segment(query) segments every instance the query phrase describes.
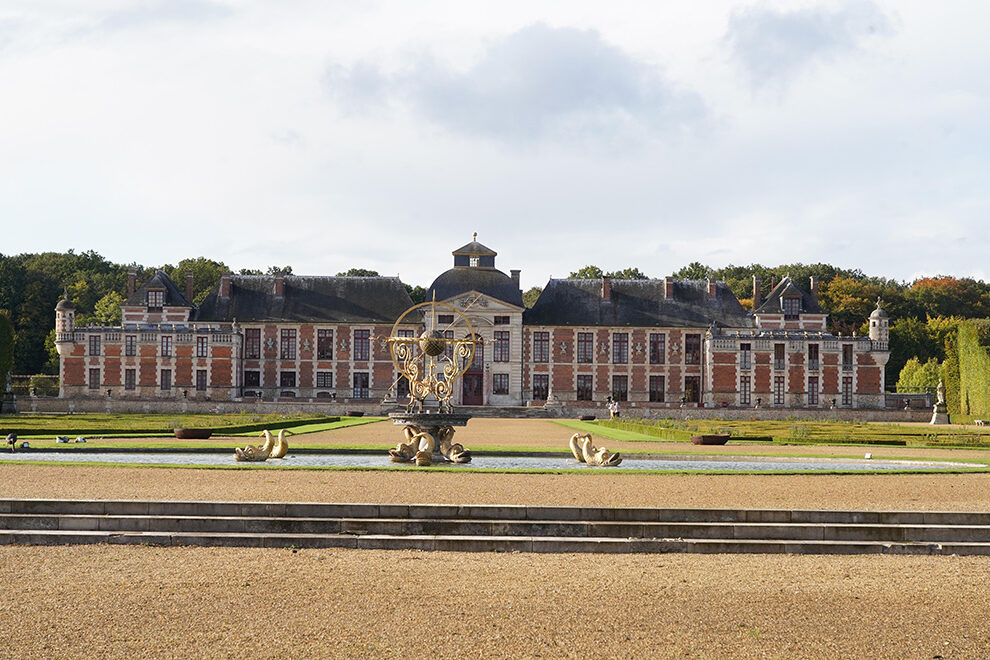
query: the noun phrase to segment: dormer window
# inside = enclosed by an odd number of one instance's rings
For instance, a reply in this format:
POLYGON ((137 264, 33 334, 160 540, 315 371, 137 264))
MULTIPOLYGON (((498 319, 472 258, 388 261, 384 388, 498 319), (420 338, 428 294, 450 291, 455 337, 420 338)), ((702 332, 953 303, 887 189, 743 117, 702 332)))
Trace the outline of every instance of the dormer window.
POLYGON ((799 318, 799 316, 801 305, 801 299, 796 297, 786 297, 781 299, 782 308, 785 320, 795 320, 799 318))
POLYGON ((161 311, 164 304, 164 290, 149 290, 147 293, 147 306, 149 311, 161 311))
POLYGON ((469 266, 472 267, 478 267, 479 265, 479 257, 477 256, 471 256, 469 259, 469 266))

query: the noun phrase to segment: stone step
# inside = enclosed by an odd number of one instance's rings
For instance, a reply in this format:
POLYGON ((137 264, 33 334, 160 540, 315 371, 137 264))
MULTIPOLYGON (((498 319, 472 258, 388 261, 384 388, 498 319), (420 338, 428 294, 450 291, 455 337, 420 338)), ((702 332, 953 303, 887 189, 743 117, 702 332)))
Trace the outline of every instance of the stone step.
POLYGON ((205 546, 295 548, 409 549, 471 552, 630 553, 780 553, 803 554, 910 554, 933 555, 990 555, 990 543, 904 543, 896 542, 741 539, 638 539, 551 537, 411 535, 407 536, 374 535, 256 534, 177 532, 117 532, 46 530, 0 530, 0 544, 53 545, 94 544, 99 543, 168 546, 205 546))
POLYGON ((824 540, 922 542, 990 542, 990 525, 935 525, 719 522, 647 522, 396 518, 357 518, 335 517, 317 518, 262 516, 81 515, 77 514, 0 514, 0 529, 14 530, 202 532, 272 534, 286 533, 408 536, 415 535, 470 536, 528 536, 629 538, 824 540))

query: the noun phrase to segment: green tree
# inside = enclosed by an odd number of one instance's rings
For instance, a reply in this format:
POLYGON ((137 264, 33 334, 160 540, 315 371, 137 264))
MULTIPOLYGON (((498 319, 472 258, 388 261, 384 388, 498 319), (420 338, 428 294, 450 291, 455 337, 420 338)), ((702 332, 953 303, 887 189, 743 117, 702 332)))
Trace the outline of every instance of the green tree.
POLYGON ((543 289, 540 287, 535 286, 522 293, 523 302, 526 308, 533 308, 543 289))
POLYGON ((287 265, 282 267, 276 266, 269 266, 265 274, 270 276, 287 275, 291 275, 293 271, 292 272, 292 267, 287 265))
POLYGON ((691 262, 690 264, 673 273, 673 277, 677 279, 694 280, 699 280, 708 278, 714 276, 714 270, 710 267, 699 262, 691 262))
POLYGON ((6 380, 7 376, 11 371, 14 361, 14 330, 8 311, 4 310, 0 310, 0 392, 4 391, 6 384, 6 380))
POLYGON ((618 271, 612 271, 605 274, 606 277, 610 277, 614 279, 639 280, 651 279, 637 267, 629 267, 618 271))
POLYGON ((593 265, 589 265, 567 275, 569 279, 600 279, 604 274, 602 270, 598 267, 593 265))
POLYGON ((99 325, 106 327, 119 325, 121 322, 121 306, 125 301, 125 297, 116 291, 111 291, 104 296, 95 304, 93 318, 94 322, 99 325))
POLYGON ((362 277, 381 276, 378 272, 373 270, 361 268, 351 268, 344 272, 337 273, 337 277, 362 277))
POLYGON ((427 289, 418 285, 415 286, 403 284, 414 304, 418 304, 426 301, 427 289))
POLYGON ((909 359, 914 358, 921 363, 925 363, 931 359, 936 359, 944 354, 930 331, 927 323, 915 318, 907 317, 905 318, 896 318, 890 323, 889 332, 889 343, 890 355, 886 368, 887 382, 899 381, 899 376, 909 359))
POLYGON ((922 363, 916 358, 912 357, 906 362, 899 375, 896 386, 897 392, 917 392, 932 391, 937 387, 940 371, 940 366, 937 360, 932 358, 922 363))
POLYGON ((198 306, 203 302, 211 290, 217 286, 223 274, 230 271, 225 263, 202 257, 181 260, 176 266, 166 265, 161 268, 175 283, 181 291, 185 292, 186 273, 191 271, 193 276, 193 304, 198 306))

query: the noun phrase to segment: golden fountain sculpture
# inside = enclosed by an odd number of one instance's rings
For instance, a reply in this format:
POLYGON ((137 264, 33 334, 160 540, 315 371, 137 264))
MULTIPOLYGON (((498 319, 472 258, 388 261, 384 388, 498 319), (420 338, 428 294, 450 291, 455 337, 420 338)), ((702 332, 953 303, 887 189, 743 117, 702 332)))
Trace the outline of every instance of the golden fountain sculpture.
POLYGON ((255 445, 248 445, 244 448, 234 448, 235 460, 245 462, 263 462, 269 459, 284 459, 288 450, 287 435, 293 434, 285 429, 280 430, 276 440, 272 435, 270 431, 266 429, 260 434, 266 440, 260 447, 255 445))
POLYGON ((622 461, 621 454, 609 452, 605 447, 597 448, 594 447, 591 434, 576 434, 570 438, 569 445, 572 453, 577 460, 594 466, 611 467, 618 466, 622 461))
POLYGON ((387 341, 391 358, 398 372, 409 383, 409 399, 405 412, 389 414, 395 425, 402 425, 405 441, 389 452, 392 462, 414 462, 422 467, 436 462, 469 463, 472 455, 461 444, 452 442, 455 426, 465 426, 471 415, 454 412, 451 400, 457 383, 472 363, 478 339, 468 318, 455 307, 434 301, 412 306, 398 318, 387 341), (399 336, 399 329, 405 319, 418 310, 423 310, 425 330, 417 337, 399 336), (453 323, 442 329, 437 326, 438 310, 448 313, 459 322, 458 332, 467 329, 463 337, 454 338, 453 323), (436 402, 436 411, 429 410, 427 404, 432 400, 436 402))

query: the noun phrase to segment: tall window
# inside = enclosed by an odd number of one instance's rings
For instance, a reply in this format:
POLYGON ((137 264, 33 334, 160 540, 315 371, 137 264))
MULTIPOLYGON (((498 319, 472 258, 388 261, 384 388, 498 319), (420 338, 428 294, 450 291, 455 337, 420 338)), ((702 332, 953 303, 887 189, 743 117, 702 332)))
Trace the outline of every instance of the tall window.
POLYGON ((751 405, 751 377, 747 375, 743 376, 740 376, 739 387, 739 401, 740 405, 751 405))
POLYGON ((783 370, 785 367, 785 344, 779 343, 774 345, 774 369, 779 370, 783 370))
POLYGON ((510 353, 510 331, 494 331, 494 336, 492 358, 494 362, 508 362, 510 353))
POLYGON ((493 394, 506 395, 509 393, 509 375, 506 373, 497 373, 493 375, 493 387, 492 392, 493 394))
MULTIPOLYGON (((454 346, 453 342, 445 342, 444 354, 448 361, 453 361, 454 350, 454 346)), ((444 338, 450 340, 454 339, 454 330, 444 330, 443 333, 444 338)))
POLYGON ((612 337, 612 362, 618 364, 623 364, 628 362, 628 333, 615 333, 612 337))
POLYGON ((537 331, 533 333, 533 361, 536 362, 544 363, 549 361, 550 346, 549 331, 537 331))
POLYGON ((125 335, 125 356, 136 356, 136 335, 125 335))
POLYGON ((688 376, 684 378, 684 400, 688 403, 698 403, 700 400, 700 377, 696 376, 688 376))
POLYGON ((370 330, 364 329, 354 330, 353 359, 356 360, 366 361, 370 359, 370 330))
POLYGON ((160 390, 165 391, 172 389, 172 369, 162 369, 160 373, 160 390))
POLYGON ((396 397, 399 399, 403 399, 408 397, 410 393, 410 389, 409 382, 404 376, 400 376, 396 383, 396 397))
POLYGON ((316 388, 332 388, 332 372, 326 371, 318 371, 316 374, 316 388))
POLYGON ((685 350, 684 359, 685 364, 700 364, 700 358, 701 352, 700 348, 701 344, 701 338, 700 334, 686 334, 684 341, 684 346, 685 350))
POLYGON ((208 346, 209 336, 198 336, 196 339, 196 358, 205 358, 209 356, 208 346))
POLYGON ((588 374, 577 375, 577 400, 584 401, 591 401, 593 396, 593 375, 588 374))
POLYGON ((96 356, 100 355, 100 339, 101 339, 99 335, 89 335, 89 355, 96 356))
POLYGON ((207 371, 208 370, 202 369, 196 371, 196 391, 206 391, 208 382, 207 371))
POLYGON ((282 328, 280 334, 280 358, 284 360, 292 360, 296 358, 297 350, 297 333, 296 329, 290 329, 282 328))
POLYGON ((853 344, 844 344, 842 347, 842 370, 847 371, 852 370, 853 364, 853 344))
POLYGON ((623 402, 628 400, 628 377, 624 375, 613 375, 612 380, 612 396, 614 400, 623 402))
POLYGON ((577 339, 577 362, 582 363, 592 363, 594 351, 593 344, 593 333, 589 332, 578 332, 577 339))
POLYGON ((774 377, 774 388, 773 392, 774 400, 774 405, 784 405, 785 385, 784 376, 780 375, 774 377))
POLYGON ((124 375, 124 386, 125 390, 135 390, 136 384, 136 369, 126 369, 124 375))
POLYGON ((649 400, 652 402, 664 402, 665 398, 665 377, 661 375, 649 376, 649 400))
POLYGON ((819 354, 819 344, 808 344, 808 370, 818 371, 820 367, 819 354))
POLYGON ((245 344, 245 359, 261 359, 261 328, 248 328, 244 330, 245 344))
POLYGON ((809 406, 815 406, 819 403, 818 380, 818 376, 810 376, 808 379, 808 387, 807 402, 809 406))
POLYGON ((369 398, 369 373, 365 372, 357 372, 353 374, 353 398, 369 398))
POLYGON ((548 396, 549 382, 549 374, 533 374, 533 400, 546 400, 548 396))
POLYGON ((741 343, 739 346, 739 368, 742 370, 747 370, 751 368, 752 361, 751 344, 749 343, 741 343))
POLYGON ((291 388, 296 387, 296 371, 281 371, 280 374, 280 379, 279 383, 280 387, 291 388))
POLYGON ((88 374, 88 389, 93 390, 99 389, 100 385, 100 370, 97 368, 90 368, 88 374))
POLYGON ((148 311, 161 311, 164 305, 164 290, 149 290, 147 293, 147 303, 148 311))
POLYGON ((244 373, 244 386, 249 387, 260 387, 260 371, 256 370, 246 370, 244 373))
POLYGON ((167 357, 172 356, 173 350, 173 337, 170 335, 163 335, 161 338, 161 357, 167 357))
POLYGON ((801 299, 796 297, 782 298, 782 306, 784 314, 784 318, 787 320, 799 319, 800 305, 801 299))
POLYGON ((665 333, 651 333, 649 341, 650 359, 650 364, 661 364, 665 363, 665 333))
POLYGON ((852 394, 853 380, 851 376, 844 376, 842 379, 842 405, 848 406, 852 406, 852 394))
POLYGON ((333 360, 333 329, 317 329, 317 359, 324 360, 333 360))

